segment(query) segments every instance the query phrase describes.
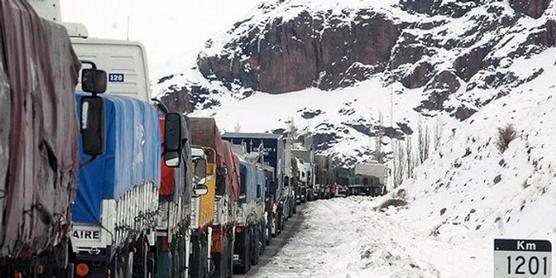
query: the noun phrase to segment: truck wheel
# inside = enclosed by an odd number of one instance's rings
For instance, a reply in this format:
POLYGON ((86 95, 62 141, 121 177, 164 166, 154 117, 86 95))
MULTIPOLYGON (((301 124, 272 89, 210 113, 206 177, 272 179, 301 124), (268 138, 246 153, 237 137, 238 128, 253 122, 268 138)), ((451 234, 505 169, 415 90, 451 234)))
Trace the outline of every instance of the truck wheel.
POLYGON ((199 236, 196 236, 192 238, 191 242, 192 250, 192 254, 190 258, 190 273, 192 278, 202 278, 203 276, 203 258, 201 240, 199 236))
POLYGON ((262 222, 258 227, 260 232, 259 240, 260 250, 260 254, 258 255, 262 256, 263 255, 266 248, 266 228, 264 222, 262 222))
POLYGON ((251 265, 250 261, 251 261, 251 244, 250 237, 251 239, 251 234, 249 229, 247 229, 246 232, 245 239, 244 252, 245 256, 244 257, 242 273, 245 274, 250 270, 251 265))
POLYGON ((64 270, 67 268, 69 261, 69 238, 66 238, 59 244, 55 247, 52 255, 53 255, 54 264, 53 267, 60 270, 64 270))
POLYGON ((295 208, 295 206, 292 207, 291 205, 288 210, 288 218, 292 217, 293 213, 293 211, 295 208))
POLYGON ((254 226, 253 231, 251 243, 252 243, 252 249, 251 264, 253 265, 257 265, 259 262, 260 251, 259 238, 259 228, 258 226, 254 226))
POLYGON ((133 276, 133 269, 134 253, 131 251, 130 251, 127 256, 126 261, 127 259, 125 270, 126 268, 125 277, 128 278, 132 278, 133 276))
POLYGON ((232 278, 233 276, 233 260, 234 248, 232 240, 230 236, 227 241, 228 251, 225 253, 227 262, 225 265, 226 267, 226 273, 225 277, 228 278, 232 278))
POLYGON ((268 223, 266 227, 266 245, 270 245, 272 238, 272 218, 273 217, 269 216, 267 222, 268 223))
POLYGON ((137 260, 135 260, 133 267, 134 267, 133 276, 135 278, 148 278, 148 265, 149 261, 148 254, 148 244, 145 240, 141 240, 137 245, 138 249, 137 256, 137 260))
POLYGON ((117 254, 114 259, 113 268, 114 270, 115 268, 115 277, 118 278, 130 278, 132 274, 132 266, 133 268, 132 259, 132 255, 130 256, 131 253, 128 253, 127 248, 123 249, 125 250, 121 250, 121 254, 117 254), (128 263, 130 263, 130 259, 131 257, 131 265, 128 263))

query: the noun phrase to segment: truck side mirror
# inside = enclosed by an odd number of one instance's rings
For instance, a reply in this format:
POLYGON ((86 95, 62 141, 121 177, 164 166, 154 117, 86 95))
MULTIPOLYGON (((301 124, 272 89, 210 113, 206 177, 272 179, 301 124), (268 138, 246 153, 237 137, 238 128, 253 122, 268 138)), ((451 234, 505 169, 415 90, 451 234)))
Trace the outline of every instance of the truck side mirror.
POLYGON ((194 164, 195 174, 194 172, 195 180, 197 185, 204 185, 206 180, 206 160, 203 158, 194 158, 194 164))
POLYGON ((107 88, 107 74, 105 71, 97 69, 96 64, 92 62, 88 61, 80 61, 84 64, 88 64, 92 67, 88 69, 83 69, 81 73, 81 87, 84 92, 92 93, 93 95, 100 94, 104 93, 107 88))
POLYGON ((164 156, 165 164, 169 167, 175 168, 179 166, 181 161, 182 141, 182 116, 178 113, 168 113, 165 117, 165 149, 164 156))
POLYGON ((94 156, 103 154, 105 148, 105 126, 104 119, 105 115, 104 108, 104 101, 101 97, 95 96, 85 96, 81 98, 81 114, 80 129, 82 136, 83 153, 94 156))
POLYGON ((226 176, 228 173, 228 171, 227 167, 217 167, 216 171, 217 175, 222 176, 226 176))
POLYGON ((194 186, 193 191, 194 196, 202 196, 208 194, 208 187, 204 184, 196 184, 198 185, 194 186))

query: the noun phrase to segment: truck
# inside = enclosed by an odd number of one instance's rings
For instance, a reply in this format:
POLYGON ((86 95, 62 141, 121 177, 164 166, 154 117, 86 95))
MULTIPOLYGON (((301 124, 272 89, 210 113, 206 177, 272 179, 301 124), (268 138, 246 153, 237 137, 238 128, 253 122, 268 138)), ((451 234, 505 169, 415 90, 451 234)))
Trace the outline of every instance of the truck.
POLYGON ((315 182, 318 186, 319 190, 318 195, 320 199, 326 199, 330 198, 330 193, 333 182, 333 172, 332 161, 328 156, 324 155, 314 155, 315 167, 315 182))
POLYGON ((349 186, 349 190, 350 194, 364 195, 371 196, 378 196, 386 194, 386 187, 388 175, 388 167, 384 164, 382 164, 376 161, 370 161, 366 163, 360 163, 356 165, 354 170, 355 176, 355 183, 349 186))
MULTIPOLYGON (((287 200, 287 192, 284 188, 285 149, 282 135, 266 133, 225 133, 222 138, 229 141, 233 144, 237 145, 241 145, 245 144, 248 152, 263 152, 262 164, 273 168, 272 178, 268 190, 267 188, 268 196, 266 210, 267 210, 269 219, 268 221, 271 233, 274 236, 279 234, 283 228, 287 210, 286 204, 287 200)), ((268 169, 266 172, 271 173, 268 169)))
POLYGON ((285 202, 287 210, 285 214, 287 220, 292 214, 296 213, 297 207, 296 197, 297 195, 296 193, 298 189, 294 180, 294 175, 292 169, 292 152, 293 142, 292 138, 288 137, 283 137, 284 145, 284 190, 287 192, 283 195, 287 196, 285 202))
POLYGON ((318 193, 318 189, 315 182, 315 169, 314 165, 315 161, 315 156, 313 150, 308 150, 302 147, 298 146, 297 148, 292 150, 293 157, 297 159, 297 163, 299 171, 299 175, 302 185, 301 192, 302 192, 301 196, 303 196, 301 202, 310 201, 317 199, 319 195, 318 193))
POLYGON ((240 181, 241 186, 239 203, 237 215, 236 238, 234 245, 234 266, 238 273, 243 274, 247 273, 252 265, 256 265, 259 261, 259 257, 264 251, 263 247, 266 241, 265 198, 264 193, 266 189, 266 179, 263 168, 255 163, 249 162, 243 152, 240 156, 240 181))
POLYGON ((190 120, 192 131, 192 144, 201 147, 207 151, 207 184, 209 188, 215 187, 215 197, 211 200, 206 200, 207 211, 209 205, 212 209, 212 216, 210 246, 207 252, 209 255, 212 269, 210 271, 213 277, 227 277, 233 273, 233 249, 236 218, 237 204, 239 200, 240 183, 239 161, 237 157, 233 154, 231 145, 223 141, 221 137, 220 132, 213 118, 203 118, 191 117, 190 120))
MULTIPOLYGON (((161 137, 158 112, 152 105, 134 98, 107 95, 103 97, 104 102, 106 142, 105 153, 80 167, 78 179, 77 196, 72 208, 73 212, 72 216, 73 228, 71 232, 72 260, 77 276, 101 277, 112 274, 118 277, 131 274, 153 272, 152 263, 150 270, 146 263, 149 259, 150 247, 155 245, 155 231, 157 224, 158 201, 160 181, 161 137)), ((88 156, 81 147, 81 161, 88 161, 88 156)), ((79 113, 82 120, 85 114, 79 113)))
POLYGON ((163 138, 168 132, 174 135, 168 138, 180 139, 170 142, 164 141, 164 160, 161 164, 161 184, 159 196, 159 205, 158 222, 156 230, 157 239, 156 262, 156 276, 161 277, 188 277, 190 268, 191 238, 191 230, 199 225, 199 217, 195 217, 194 211, 198 208, 198 199, 202 196, 208 194, 210 190, 206 185, 206 155, 202 149, 191 147, 191 138, 188 120, 186 116, 176 113, 171 113, 159 102, 160 122, 163 138))
POLYGON ((248 272, 252 265, 258 264, 261 253, 261 247, 266 240, 263 235, 265 234, 264 202, 265 178, 263 170, 256 165, 244 160, 240 160, 240 175, 241 183, 240 200, 237 215, 238 224, 236 227, 236 239, 234 243, 234 266, 239 274, 244 274, 248 272))
POLYGON ((99 155, 103 152, 104 133, 98 131, 104 121, 102 98, 95 94, 104 92, 106 85, 102 78, 107 73, 92 67, 81 71, 84 91, 94 94, 84 96, 81 102, 76 101, 75 90, 82 64, 72 49, 66 29, 58 23, 42 19, 26 0, 6 0, 0 2, 0 188, 2 195, 0 202, 0 277, 32 277, 40 275, 58 277, 65 275, 69 259, 69 234, 71 227, 71 210, 77 186, 77 175, 80 163, 78 152, 81 132, 84 154, 99 155), (78 120, 76 114, 78 109, 87 110, 89 118, 78 120))
POLYGON ((340 166, 333 168, 335 184, 337 185, 337 194, 341 195, 345 197, 349 195, 349 186, 355 182, 354 174, 353 173, 352 169, 350 169, 346 167, 338 167, 340 166))

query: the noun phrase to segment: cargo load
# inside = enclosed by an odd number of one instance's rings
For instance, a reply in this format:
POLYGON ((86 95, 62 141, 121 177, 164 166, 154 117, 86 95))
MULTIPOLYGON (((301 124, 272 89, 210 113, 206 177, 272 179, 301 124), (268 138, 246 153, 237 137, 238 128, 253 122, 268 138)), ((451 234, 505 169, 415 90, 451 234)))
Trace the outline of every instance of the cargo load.
POLYGON ((66 30, 63 26, 41 19, 25 0, 2 0, 0 4, 0 95, 0 189, 5 197, 0 202, 1 242, 0 257, 8 256, 17 257, 24 253, 31 256, 51 248, 65 238, 70 226, 70 207, 74 196, 79 162, 77 155, 79 134, 74 93, 78 78, 80 63, 72 49, 66 30))
MULTIPOLYGON (((92 248, 105 248, 109 246, 122 244, 129 238, 143 231, 156 228, 156 214, 158 207, 158 195, 161 173, 160 163, 161 159, 161 145, 159 117, 155 108, 149 104, 134 98, 107 95, 103 97, 105 105, 105 120, 106 148, 105 153, 81 168, 79 173, 77 197, 73 207, 73 216, 74 228, 72 234, 74 249, 85 251, 92 248), (98 236, 94 239, 96 244, 91 244, 91 239, 83 236, 87 231, 97 232, 98 236)), ((81 152, 81 160, 86 161, 90 158, 81 152)), ((83 96, 78 93, 77 101, 83 96)))

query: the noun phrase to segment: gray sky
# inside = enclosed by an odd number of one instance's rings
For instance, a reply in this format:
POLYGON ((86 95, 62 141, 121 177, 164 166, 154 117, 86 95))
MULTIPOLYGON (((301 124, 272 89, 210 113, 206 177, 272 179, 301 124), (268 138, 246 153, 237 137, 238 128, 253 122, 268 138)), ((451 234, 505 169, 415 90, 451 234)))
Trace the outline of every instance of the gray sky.
POLYGON ((203 47, 206 40, 219 33, 224 32, 235 22, 249 16, 261 0, 158 0, 154 1, 138 0, 61 0, 63 22, 83 22, 88 28, 90 36, 106 38, 126 39, 128 35, 128 19, 129 21, 129 39, 141 41, 147 48, 152 79, 159 77, 166 74, 178 72, 193 65, 198 52, 203 47))

